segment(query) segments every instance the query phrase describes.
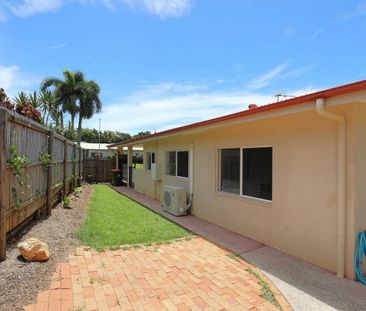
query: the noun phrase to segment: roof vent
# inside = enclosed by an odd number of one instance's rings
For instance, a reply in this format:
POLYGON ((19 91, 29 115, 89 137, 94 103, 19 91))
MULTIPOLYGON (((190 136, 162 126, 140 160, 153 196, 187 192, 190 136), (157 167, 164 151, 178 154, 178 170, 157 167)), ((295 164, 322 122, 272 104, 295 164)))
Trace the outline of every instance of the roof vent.
POLYGON ((255 108, 259 107, 255 104, 251 104, 248 106, 249 110, 257 109, 255 108))

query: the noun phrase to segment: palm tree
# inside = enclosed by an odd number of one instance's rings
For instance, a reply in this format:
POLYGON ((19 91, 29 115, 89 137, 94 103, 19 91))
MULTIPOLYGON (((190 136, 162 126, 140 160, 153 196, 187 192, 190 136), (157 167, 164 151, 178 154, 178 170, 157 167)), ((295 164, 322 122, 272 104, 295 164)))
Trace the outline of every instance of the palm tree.
POLYGON ((79 105, 78 110, 79 114, 78 131, 78 144, 80 145, 81 140, 82 124, 83 119, 89 119, 93 117, 94 113, 99 113, 102 108, 102 103, 100 97, 99 98, 100 89, 99 85, 95 81, 91 80, 83 83, 82 93, 79 97, 79 105))
POLYGON ((29 102, 34 108, 39 109, 37 108, 41 108, 42 104, 39 100, 39 99, 38 95, 36 91, 33 91, 35 92, 29 94, 28 97, 29 102))
MULTIPOLYGON (((48 90, 44 90, 43 92, 42 90, 38 96, 38 100, 41 106, 43 111, 43 115, 42 120, 44 125, 48 126, 49 117, 51 116, 52 119, 54 119, 53 116, 58 115, 59 112, 63 113, 61 112, 63 111, 59 111, 58 106, 58 100, 56 96, 54 91, 48 90)), ((57 123, 55 119, 54 121, 57 123)))
POLYGON ((22 106, 28 102, 28 95, 24 92, 22 91, 20 92, 15 96, 13 100, 14 100, 15 104, 18 105, 22 106))
POLYGON ((62 110, 57 108, 51 111, 50 114, 51 117, 54 122, 54 127, 51 128, 56 128, 60 131, 63 131, 64 127, 63 117, 63 113, 62 110))
POLYGON ((59 79, 54 77, 46 78, 41 84, 41 89, 42 91, 46 90, 50 87, 54 86, 55 94, 58 99, 58 105, 62 105, 62 111, 70 113, 71 119, 71 127, 74 131, 74 123, 75 117, 78 111, 77 101, 81 94, 83 85, 85 81, 83 72, 78 71, 74 71, 64 70, 63 72, 64 80, 59 79))

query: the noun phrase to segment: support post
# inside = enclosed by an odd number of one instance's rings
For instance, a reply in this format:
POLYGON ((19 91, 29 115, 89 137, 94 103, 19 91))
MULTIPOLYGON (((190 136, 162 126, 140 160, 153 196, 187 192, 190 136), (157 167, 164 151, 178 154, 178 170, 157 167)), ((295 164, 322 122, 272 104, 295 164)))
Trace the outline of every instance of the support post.
POLYGON ((78 186, 82 185, 81 184, 81 160, 82 150, 80 146, 78 147, 79 151, 78 149, 79 160, 78 175, 78 186))
POLYGON ((86 155, 86 151, 87 150, 83 149, 83 168, 82 172, 83 180, 86 180, 85 171, 86 155))
POLYGON ((67 197, 67 175, 68 157, 68 142, 66 138, 64 141, 64 161, 63 170, 64 174, 63 187, 63 196, 62 201, 66 195, 67 197))
MULTIPOLYGON (((47 166, 47 196, 46 215, 49 216, 51 215, 52 205, 52 165, 47 166)), ((54 132, 49 130, 48 135, 48 150, 49 158, 52 164, 53 154, 53 150, 54 132)))
POLYGON ((6 218, 6 202, 8 198, 9 193, 9 189, 7 189, 5 185, 6 175, 7 150, 7 132, 8 114, 5 110, 0 110, 0 261, 4 261, 6 258, 6 247, 7 249, 6 240, 6 230, 5 226, 6 218))
POLYGON ((119 152, 117 147, 115 157, 116 157, 115 160, 115 167, 118 171, 119 167, 119 152))
POLYGON ((73 186, 73 191, 76 187, 76 143, 74 143, 73 148, 73 161, 72 165, 73 173, 72 171, 73 177, 73 182, 72 180, 73 186))
POLYGON ((127 174, 128 181, 127 185, 129 188, 132 187, 132 146, 128 146, 127 164, 128 170, 128 176, 127 174))

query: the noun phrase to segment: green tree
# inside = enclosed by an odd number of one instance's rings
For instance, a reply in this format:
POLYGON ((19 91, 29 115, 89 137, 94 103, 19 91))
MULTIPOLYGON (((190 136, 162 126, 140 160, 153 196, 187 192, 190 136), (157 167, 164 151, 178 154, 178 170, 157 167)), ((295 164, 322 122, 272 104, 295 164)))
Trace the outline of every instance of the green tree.
POLYGON ((58 105, 62 105, 62 111, 70 113, 71 121, 70 125, 72 130, 74 130, 74 124, 75 118, 78 112, 77 100, 81 96, 85 81, 83 72, 78 71, 63 70, 63 80, 55 77, 50 77, 45 79, 41 84, 41 89, 42 91, 46 90, 51 87, 54 87, 55 94, 57 98, 58 105))
POLYGON ((28 104, 28 97, 26 93, 22 91, 20 92, 14 97, 13 102, 17 105, 22 106, 26 104, 27 102, 28 104))
POLYGON ((80 145, 82 134, 82 122, 84 119, 88 119, 92 118, 95 113, 99 113, 102 108, 102 104, 101 100, 99 96, 100 92, 100 87, 95 81, 91 80, 89 81, 84 81, 81 91, 80 95, 78 96, 79 102, 78 110, 79 114, 78 131, 78 144, 80 145))
MULTIPOLYGON (((51 117, 54 121, 56 123, 55 126, 60 126, 60 118, 62 118, 60 114, 63 114, 61 110, 59 110, 58 105, 58 101, 54 91, 48 90, 44 90, 43 92, 42 90, 38 96, 39 103, 40 102, 43 113, 42 116, 42 120, 44 125, 48 126, 49 117, 51 116, 51 117)), ((63 123, 62 126, 60 127, 63 127, 63 123)))
POLYGON ((137 138, 149 135, 151 135, 151 132, 149 131, 143 131, 141 132, 140 132, 134 135, 133 138, 137 138))

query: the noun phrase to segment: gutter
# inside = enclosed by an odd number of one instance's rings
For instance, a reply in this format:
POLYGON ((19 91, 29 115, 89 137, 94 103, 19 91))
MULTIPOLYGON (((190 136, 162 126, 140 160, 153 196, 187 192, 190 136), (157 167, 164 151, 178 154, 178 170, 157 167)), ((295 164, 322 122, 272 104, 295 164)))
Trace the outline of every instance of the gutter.
POLYGON ((345 116, 326 111, 325 102, 325 98, 317 98, 315 102, 315 108, 317 113, 322 116, 333 120, 338 123, 338 162, 338 168, 337 172, 338 180, 337 219, 337 276, 343 278, 345 273, 345 256, 346 218, 346 120, 345 116))
POLYGON ((360 81, 340 86, 321 91, 308 94, 266 105, 258 107, 254 109, 250 109, 211 119, 170 129, 145 136, 121 142, 108 145, 109 148, 121 145, 126 145, 144 142, 145 141, 154 139, 158 137, 162 137, 173 134, 181 133, 191 129, 204 128, 209 125, 216 125, 223 122, 237 120, 241 118, 278 110, 285 108, 294 107, 308 103, 313 103, 318 98, 328 98, 340 96, 358 92, 362 92, 366 91, 366 80, 360 81))

